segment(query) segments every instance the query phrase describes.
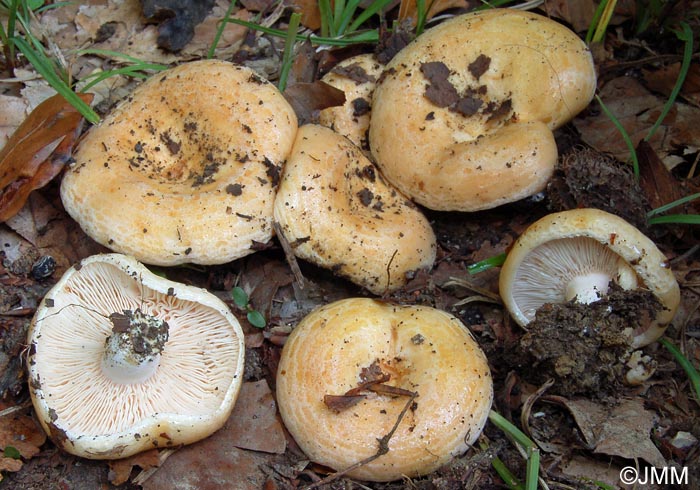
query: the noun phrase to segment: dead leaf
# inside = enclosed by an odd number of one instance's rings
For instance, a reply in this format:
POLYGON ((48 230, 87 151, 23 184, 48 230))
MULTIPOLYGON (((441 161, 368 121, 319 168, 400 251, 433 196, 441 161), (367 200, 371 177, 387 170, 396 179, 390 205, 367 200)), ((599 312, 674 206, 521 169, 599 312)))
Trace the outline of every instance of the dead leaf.
POLYGON ((137 466, 144 470, 158 467, 160 463, 159 458, 159 452, 156 448, 127 458, 109 461, 109 471, 108 478, 111 483, 116 486, 121 485, 127 482, 134 466, 137 466))
MULTIPOLYGON (((82 129, 83 116, 58 93, 37 106, 10 138, 0 154, 0 222, 5 221, 16 214, 24 204, 31 191, 43 187, 61 171, 69 159, 73 145, 82 129)), ((83 101, 90 103, 92 99, 92 94, 78 94, 83 101)))
POLYGON ((345 95, 343 91, 336 88, 319 80, 312 83, 298 83, 288 86, 284 92, 284 96, 294 109, 298 119, 300 126, 306 123, 317 121, 318 117, 318 111, 329 107, 342 106, 345 102, 345 95))
POLYGON ((320 12, 317 0, 288 0, 285 4, 292 6, 295 12, 301 13, 300 23, 307 28, 314 31, 320 29, 321 25, 321 19, 320 12))
POLYGON ((3 109, 0 113, 0 149, 2 149, 6 142, 24 120, 27 115, 28 105, 27 101, 22 98, 8 95, 0 94, 0 105, 3 109))
POLYGON ((640 177, 639 184, 649 203, 652 209, 654 209, 683 197, 684 193, 681 189, 681 184, 671 173, 663 163, 649 143, 643 140, 638 143, 636 151, 639 163, 640 177))
POLYGON ((19 471, 23 464, 23 460, 30 459, 40 452, 40 448, 46 440, 46 435, 42 429, 37 425, 32 417, 18 413, 14 413, 0 418, 0 447, 4 451, 9 447, 13 448, 18 452, 22 459, 6 457, 0 457, 0 471, 19 471))
POLYGON ((658 468, 667 466, 666 460, 651 440, 651 433, 655 424, 655 414, 645 409, 643 400, 638 398, 631 400, 626 400, 612 410, 606 419, 600 431, 595 449, 595 453, 621 457, 632 460, 640 458, 658 468))
POLYGON ((254 382, 248 382, 243 384, 231 417, 235 422, 230 428, 228 435, 232 444, 238 448, 277 454, 283 454, 286 449, 286 442, 285 435, 277 415, 277 407, 272 393, 265 380, 254 382))
MULTIPOLYGON (((600 92, 600 96, 606 106, 622 125, 635 146, 645 137, 660 115, 666 100, 652 94, 632 77, 619 77, 608 82, 600 92)), ((668 157, 672 149, 692 146, 700 148, 700 127, 697 123, 700 118, 700 109, 677 101, 649 142, 667 167, 671 167, 674 161, 668 157)), ((574 119, 574 124, 585 142, 599 151, 613 154, 619 161, 628 161, 630 153, 620 133, 608 116, 602 110, 597 114, 574 119)))
MULTIPOLYGON (((660 93, 667 97, 670 95, 676 83, 680 71, 681 63, 677 62, 663 67, 657 70, 651 70, 647 69, 642 72, 647 87, 652 90, 660 93)), ((696 106, 700 106, 700 63, 691 63, 683 85, 680 92, 680 96, 689 102, 696 106)))

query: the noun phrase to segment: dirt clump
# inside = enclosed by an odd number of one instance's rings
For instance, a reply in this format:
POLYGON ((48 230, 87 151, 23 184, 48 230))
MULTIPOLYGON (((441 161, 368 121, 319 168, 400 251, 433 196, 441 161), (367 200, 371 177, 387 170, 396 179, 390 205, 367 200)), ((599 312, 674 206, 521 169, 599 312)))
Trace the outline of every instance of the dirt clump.
POLYGON ((626 365, 633 351, 630 344, 635 328, 644 328, 656 317, 656 313, 662 306, 651 292, 643 290, 626 291, 611 283, 611 290, 607 296, 593 303, 585 304, 572 301, 560 304, 546 304, 537 311, 535 319, 527 325, 527 331, 515 348, 515 357, 518 370, 527 381, 540 386, 550 378, 556 380, 550 392, 567 396, 584 394, 593 398, 602 399, 615 396, 622 386, 626 372, 630 369, 626 365))

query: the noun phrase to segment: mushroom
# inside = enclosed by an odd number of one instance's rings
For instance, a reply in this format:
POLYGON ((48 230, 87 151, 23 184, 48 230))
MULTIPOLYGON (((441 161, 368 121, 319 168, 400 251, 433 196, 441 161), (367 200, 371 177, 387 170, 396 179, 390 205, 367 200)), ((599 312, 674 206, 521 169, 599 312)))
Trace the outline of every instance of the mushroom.
POLYGON ((329 269, 377 294, 393 291, 407 283, 407 274, 418 269, 432 267, 436 253, 436 239, 428 221, 414 205, 389 185, 363 153, 346 138, 325 127, 317 125, 305 125, 299 129, 295 143, 283 173, 274 207, 274 218, 280 226, 281 233, 293 249, 295 256, 329 269))
POLYGON ((287 157, 297 129, 297 119, 291 107, 277 89, 248 68, 221 61, 208 60, 187 63, 155 75, 140 86, 83 139, 62 182, 61 195, 66 210, 94 240, 116 251, 129 254, 146 263, 161 265, 175 265, 187 262, 202 264, 225 263, 250 253, 273 236, 272 207, 281 167, 287 157))
POLYGON ((388 452, 349 471, 348 476, 362 480, 387 481, 430 473, 456 456, 464 453, 482 432, 493 398, 492 380, 486 358, 471 334, 457 318, 443 311, 428 307, 395 305, 367 298, 350 298, 323 306, 302 319, 292 332, 283 348, 277 375, 277 401, 286 427, 304 452, 311 460, 340 471, 377 454, 380 440, 387 440, 388 452), (396 424, 396 431, 387 436, 396 424))
POLYGON ((28 335, 28 366, 31 397, 40 423, 55 443, 72 454, 93 459, 123 458, 153 447, 171 447, 191 443, 209 436, 223 425, 231 413, 242 382, 244 359, 243 333, 238 322, 223 302, 205 290, 177 283, 155 275, 133 258, 118 254, 103 254, 89 257, 69 269, 48 293, 34 316, 28 335))
POLYGON ((349 139, 357 146, 363 149, 368 149, 367 134, 370 122, 371 100, 376 82, 383 71, 384 65, 379 62, 374 54, 361 54, 346 59, 337 64, 333 69, 322 78, 323 82, 341 90, 345 93, 345 103, 341 106, 330 107, 320 111, 319 118, 319 123, 334 130, 349 139))
POLYGON ((387 66, 374 92, 369 134, 371 150, 378 166, 389 182, 418 203, 435 210, 473 211, 487 209, 524 198, 542 190, 551 176, 557 159, 557 150, 552 132, 585 108, 595 94, 596 76, 590 51, 576 34, 552 20, 533 13, 506 9, 491 9, 455 17, 427 31, 398 53, 387 66))
POLYGON ((632 347, 637 348, 651 343, 662 335, 665 327, 672 319, 680 301, 679 287, 666 258, 653 242, 636 228, 618 216, 593 208, 582 208, 551 214, 532 224, 514 243, 500 272, 499 285, 501 298, 515 321, 523 327, 534 319, 537 309, 547 303, 562 303, 574 299, 582 303, 594 302, 607 293, 611 281, 626 290, 644 288, 653 293, 663 307, 645 330, 634 332, 632 347))

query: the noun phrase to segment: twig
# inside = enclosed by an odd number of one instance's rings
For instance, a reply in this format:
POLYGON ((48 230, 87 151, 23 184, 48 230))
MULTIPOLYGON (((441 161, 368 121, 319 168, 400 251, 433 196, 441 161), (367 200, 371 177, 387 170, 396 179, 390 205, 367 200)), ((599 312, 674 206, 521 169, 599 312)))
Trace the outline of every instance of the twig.
POLYGON ((279 224, 275 221, 273 224, 274 230, 285 254, 286 259, 299 286, 299 288, 303 290, 305 286, 305 280, 297 261, 292 247, 284 235, 279 224))
POLYGON ((398 417, 392 429, 385 435, 378 440, 378 448, 376 453, 358 462, 343 470, 332 474, 323 479, 316 482, 306 488, 306 490, 311 490, 325 484, 329 483, 338 479, 350 472, 375 460, 389 452, 389 443, 405 415, 415 399, 419 394, 416 392, 411 392, 411 395, 398 417))

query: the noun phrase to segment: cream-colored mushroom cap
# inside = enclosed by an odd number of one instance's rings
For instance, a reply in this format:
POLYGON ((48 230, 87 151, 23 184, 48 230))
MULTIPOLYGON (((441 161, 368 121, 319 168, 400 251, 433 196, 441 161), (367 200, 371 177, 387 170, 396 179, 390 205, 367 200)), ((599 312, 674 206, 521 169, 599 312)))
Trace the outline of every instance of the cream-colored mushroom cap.
POLYGON ((75 161, 63 178, 61 196, 67 211, 93 239, 113 250, 132 255, 143 262, 160 265, 174 265, 184 263, 214 264, 227 262, 253 252, 256 242, 267 242, 273 234, 272 207, 279 174, 291 147, 297 127, 296 117, 291 107, 275 87, 247 68, 221 61, 210 60, 187 63, 155 75, 140 86, 98 125, 89 131, 74 155, 75 161))
POLYGON ((533 13, 506 9, 492 9, 455 17, 427 31, 397 54, 388 65, 374 92, 369 136, 372 154, 388 180, 408 196, 428 208, 440 210, 476 211, 515 201, 541 191, 553 173, 557 152, 552 130, 562 125, 587 106, 594 95, 596 76, 590 52, 578 36, 556 22, 533 13))
POLYGON ((348 476, 363 480, 388 481, 430 473, 467 450, 480 434, 487 419, 493 396, 492 380, 485 356, 465 326, 454 316, 431 307, 393 305, 365 298, 351 298, 321 307, 303 319, 292 332, 283 349, 277 374, 277 401, 285 425, 301 448, 311 460, 340 471, 377 453, 379 439, 388 435, 411 396, 394 396, 361 390, 361 401, 344 409, 336 410, 323 401, 326 396, 343 395, 361 384, 367 370, 378 369, 390 378, 384 384, 417 394, 388 443, 389 452, 350 472, 348 476))
POLYGON ((68 270, 46 296, 33 318, 28 337, 29 348, 28 363, 30 393, 39 421, 55 443, 72 454, 93 459, 118 459, 155 447, 173 447, 203 439, 220 428, 230 415, 241 386, 244 362, 244 343, 240 325, 224 303, 205 290, 177 283, 155 275, 131 257, 115 254, 103 254, 87 258, 68 270))
POLYGON ((345 92, 345 102, 342 106, 330 107, 320 111, 319 118, 319 123, 324 126, 329 127, 349 139, 357 146, 363 149, 368 149, 367 133, 369 128, 372 96, 376 83, 385 66, 379 62, 374 54, 362 54, 351 57, 340 62, 328 73, 323 77, 322 81, 345 92))
POLYGON ((634 331, 632 344, 635 348, 649 344, 662 335, 665 327, 672 320, 680 301, 679 287, 666 258, 653 242, 636 228, 618 216, 600 210, 587 208, 565 211, 548 215, 531 225, 514 243, 501 270, 499 284, 501 298, 515 321, 523 327, 534 319, 536 310, 546 303, 561 303, 574 299, 583 303, 596 301, 606 294, 611 281, 628 290, 640 288, 648 289, 657 297, 663 307, 649 327, 641 331, 634 331))
POLYGON ((346 138, 325 127, 317 125, 305 125, 300 128, 291 154, 284 170, 275 202, 274 215, 286 240, 290 243, 296 256, 333 271, 376 294, 395 290, 407 283, 407 273, 431 266, 436 258, 436 240, 430 224, 420 211, 401 194, 389 185, 363 153, 346 138))

